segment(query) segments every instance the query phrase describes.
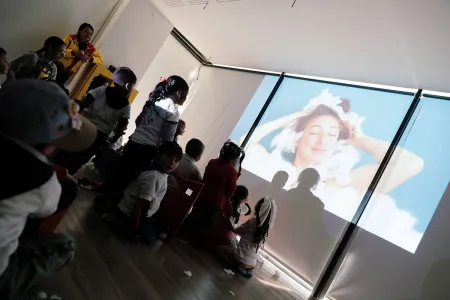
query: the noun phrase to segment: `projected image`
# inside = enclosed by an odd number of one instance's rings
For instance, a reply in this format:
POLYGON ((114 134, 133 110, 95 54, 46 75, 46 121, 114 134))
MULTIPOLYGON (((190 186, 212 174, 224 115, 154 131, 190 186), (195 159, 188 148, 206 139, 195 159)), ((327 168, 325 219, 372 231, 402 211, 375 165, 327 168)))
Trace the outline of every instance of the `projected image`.
MULTIPOLYGON (((246 150, 247 156, 242 168, 269 182, 278 171, 285 171, 289 176, 284 189, 288 190, 297 187, 300 173, 306 168, 314 168, 320 173, 320 181, 314 193, 324 204, 326 210, 348 221, 352 219, 412 100, 412 96, 288 78, 284 80, 264 117, 252 135, 246 150)), ((431 150, 422 155, 427 148, 414 142, 408 148, 409 140, 406 146, 400 145, 393 157, 359 225, 369 231, 411 252, 415 252, 440 197, 434 201, 424 202, 424 196, 413 179, 420 174, 426 165, 425 156, 430 156, 431 150), (421 213, 425 206, 428 214, 421 213)), ((252 110, 261 108, 250 104, 232 134, 231 140, 242 140, 254 120, 245 120, 245 116, 252 110)))

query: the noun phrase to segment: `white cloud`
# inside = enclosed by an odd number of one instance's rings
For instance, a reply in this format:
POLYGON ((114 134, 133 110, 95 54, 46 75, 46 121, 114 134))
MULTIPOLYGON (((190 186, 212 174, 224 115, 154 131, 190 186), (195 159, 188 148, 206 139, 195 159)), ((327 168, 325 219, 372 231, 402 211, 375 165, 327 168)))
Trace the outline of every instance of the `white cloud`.
MULTIPOLYGON (((417 218, 409 212, 398 207, 394 200, 390 196, 386 195, 374 194, 368 204, 358 225, 364 229, 414 254, 424 233, 418 231, 414 228, 417 222, 417 218)), ((349 188, 330 190, 326 193, 318 194, 319 198, 325 203, 325 209, 330 212, 348 221, 352 220, 353 216, 359 205, 363 195, 349 188)))
POLYGON ((368 231, 412 253, 416 252, 416 250, 424 233, 418 231, 414 228, 418 220, 409 212, 399 208, 393 199, 386 195, 375 195, 370 201, 359 224, 358 225, 368 231))

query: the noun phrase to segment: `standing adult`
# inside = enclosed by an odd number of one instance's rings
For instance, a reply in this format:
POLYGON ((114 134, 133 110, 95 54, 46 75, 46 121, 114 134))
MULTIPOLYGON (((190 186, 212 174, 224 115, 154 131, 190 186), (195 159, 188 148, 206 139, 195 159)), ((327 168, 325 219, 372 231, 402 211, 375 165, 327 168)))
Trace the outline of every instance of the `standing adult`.
POLYGON ((58 65, 58 76, 56 81, 61 85, 65 84, 70 77, 78 72, 80 68, 84 63, 91 62, 95 64, 103 64, 103 59, 101 55, 97 50, 90 42, 94 33, 94 29, 93 26, 87 23, 83 23, 79 28, 77 34, 70 34, 64 37, 64 41, 67 49, 65 56, 60 61, 58 65))

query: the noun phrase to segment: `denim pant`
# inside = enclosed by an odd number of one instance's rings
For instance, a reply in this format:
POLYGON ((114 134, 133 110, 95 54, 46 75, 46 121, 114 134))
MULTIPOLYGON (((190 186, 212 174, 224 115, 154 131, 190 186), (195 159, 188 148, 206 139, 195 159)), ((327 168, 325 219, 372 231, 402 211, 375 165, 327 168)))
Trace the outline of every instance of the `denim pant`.
POLYGON ((75 242, 71 237, 60 234, 55 234, 47 236, 43 236, 32 242, 21 242, 15 253, 10 256, 8 266, 0 277, 0 299, 4 300, 17 299, 39 280, 61 269, 73 259, 75 248, 75 242))

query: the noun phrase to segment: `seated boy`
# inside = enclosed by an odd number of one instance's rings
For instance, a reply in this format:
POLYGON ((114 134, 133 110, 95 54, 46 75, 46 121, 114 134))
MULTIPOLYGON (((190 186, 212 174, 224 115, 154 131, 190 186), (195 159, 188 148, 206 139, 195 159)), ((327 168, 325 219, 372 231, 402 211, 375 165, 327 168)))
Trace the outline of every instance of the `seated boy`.
POLYGON ((140 174, 136 180, 129 185, 125 191, 124 196, 118 206, 121 213, 129 220, 133 219, 139 222, 137 230, 144 242, 151 244, 156 240, 158 233, 154 222, 149 219, 159 208, 161 201, 165 195, 167 188, 167 184, 168 174, 176 169, 183 154, 181 147, 175 142, 164 142, 159 148, 157 156, 147 168, 140 174), (136 205, 140 201, 144 205, 141 207, 137 208, 136 205))
POLYGON ((45 156, 49 149, 55 147, 70 151, 81 151, 90 146, 95 139, 96 133, 95 126, 75 113, 76 108, 62 89, 54 83, 31 79, 24 79, 11 82, 0 89, 0 103, 9 109, 0 111, 0 146, 3 156, 2 169, 7 176, 3 177, 0 195, 0 299, 20 299, 27 290, 41 278, 49 275, 65 266, 72 259, 74 252, 74 240, 70 237, 59 234, 50 235, 26 242, 19 241, 28 218, 46 217, 54 213, 58 207, 62 188, 52 167, 45 156), (27 123, 23 120, 35 120, 27 123))
MULTIPOLYGON (((188 180, 195 181, 199 182, 202 181, 202 176, 199 169, 196 164, 201 158, 205 148, 204 144, 200 140, 196 139, 191 139, 186 145, 185 152, 176 170, 181 176, 188 180)), ((173 189, 177 188, 176 178, 170 174, 168 182, 169 188, 173 189)))

